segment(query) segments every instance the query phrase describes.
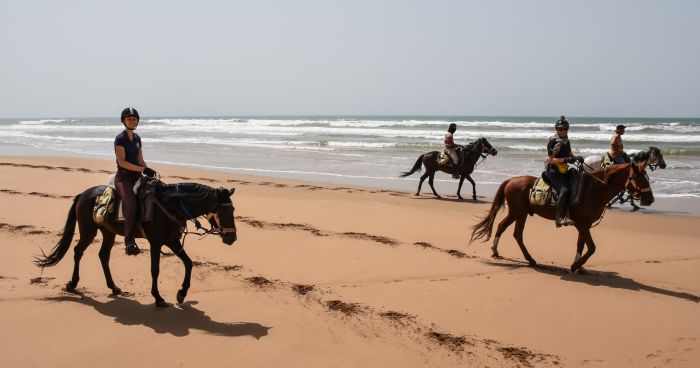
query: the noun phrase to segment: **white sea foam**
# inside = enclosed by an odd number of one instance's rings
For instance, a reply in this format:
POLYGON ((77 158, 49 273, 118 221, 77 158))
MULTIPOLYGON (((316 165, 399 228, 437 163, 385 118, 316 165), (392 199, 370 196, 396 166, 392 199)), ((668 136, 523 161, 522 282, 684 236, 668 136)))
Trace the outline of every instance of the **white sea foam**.
POLYGON ((47 123, 59 123, 67 121, 68 120, 60 119, 44 119, 42 120, 35 120, 19 121, 18 124, 23 125, 39 125, 47 123))

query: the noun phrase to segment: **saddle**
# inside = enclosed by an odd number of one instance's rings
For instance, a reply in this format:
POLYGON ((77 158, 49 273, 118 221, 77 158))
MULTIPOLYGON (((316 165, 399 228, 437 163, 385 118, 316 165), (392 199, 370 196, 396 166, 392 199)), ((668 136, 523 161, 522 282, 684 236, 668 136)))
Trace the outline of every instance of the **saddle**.
MULTIPOLYGON (((556 206, 557 198, 557 193, 553 189, 545 172, 543 172, 541 176, 537 178, 530 190, 529 199, 531 205, 547 206, 548 205, 556 206)), ((581 174, 574 170, 575 174, 573 175, 569 184, 571 193, 569 197, 569 207, 573 207, 578 206, 581 202, 584 175, 581 174)))
MULTIPOLYGON (((114 186, 114 175, 112 175, 107 186, 102 194, 96 198, 95 205, 93 209, 93 220, 98 224, 115 221, 122 221, 124 220, 120 197, 114 186)), ((158 180, 153 178, 141 177, 134 186, 134 191, 137 196, 137 202, 139 209, 137 222, 148 222, 152 220, 153 216, 153 208, 157 191, 164 184, 158 180)))
POLYGON ((613 158, 611 157, 609 152, 607 152, 603 155, 603 159, 601 163, 601 168, 603 168, 609 166, 613 164, 613 158))

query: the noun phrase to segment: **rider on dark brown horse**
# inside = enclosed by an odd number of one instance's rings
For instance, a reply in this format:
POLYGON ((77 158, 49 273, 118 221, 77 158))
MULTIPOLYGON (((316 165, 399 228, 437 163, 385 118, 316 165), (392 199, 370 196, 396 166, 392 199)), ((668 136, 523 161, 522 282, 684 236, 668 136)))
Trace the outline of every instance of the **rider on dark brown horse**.
MULTIPOLYGON (((458 168, 459 160, 456 149, 462 146, 454 144, 454 139, 453 135, 456 131, 457 127, 456 123, 451 123, 448 128, 447 132, 444 139, 444 150, 446 154, 451 158, 451 164, 454 168, 458 168)), ((452 174, 454 178, 460 178, 459 174, 455 172, 452 174)))
POLYGON ((130 107, 123 110, 121 114, 121 121, 125 128, 115 139, 114 143, 115 149, 117 168, 117 172, 115 178, 115 186, 118 193, 122 200, 124 219, 125 243, 127 255, 138 255, 140 251, 134 240, 135 234, 135 224, 137 213, 137 198, 133 191, 134 184, 141 178, 142 173, 148 176, 155 176, 156 172, 152 169, 148 168, 143 158, 141 141, 139 136, 134 131, 138 125, 140 118, 136 109, 130 107))
POLYGON ((568 163, 572 163, 578 160, 582 162, 583 158, 573 156, 568 136, 569 124, 565 117, 562 115, 555 125, 556 134, 550 138, 547 146, 548 158, 546 168, 546 174, 552 186, 558 194, 555 216, 555 221, 556 227, 574 225, 573 221, 566 217, 570 191, 569 185, 574 172, 569 170, 568 163))

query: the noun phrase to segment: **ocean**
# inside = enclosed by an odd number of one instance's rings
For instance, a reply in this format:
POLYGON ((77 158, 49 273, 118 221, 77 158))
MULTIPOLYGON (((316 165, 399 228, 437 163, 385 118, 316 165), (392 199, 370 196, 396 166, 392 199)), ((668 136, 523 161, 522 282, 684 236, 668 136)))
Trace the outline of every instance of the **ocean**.
MULTIPOLYGON (((491 195, 503 180, 516 175, 539 175, 543 169, 547 141, 557 117, 394 116, 254 116, 250 117, 143 117, 136 132, 142 137, 145 160, 158 171, 158 162, 238 173, 392 189, 415 190, 420 173, 404 179, 399 178, 399 174, 410 169, 420 154, 441 149, 445 131, 452 121, 459 125, 454 140, 459 144, 465 144, 485 136, 498 151, 498 155, 485 160, 475 169, 478 195, 491 195)), ((700 119, 650 118, 586 118, 568 117, 571 127, 569 134, 574 152, 583 156, 602 153, 608 150, 608 142, 617 123, 628 126, 623 139, 626 152, 633 153, 654 146, 661 148, 668 168, 649 173, 655 198, 700 198, 700 119)), ((0 119, 0 155, 15 155, 18 147, 25 147, 22 152, 34 152, 38 154, 75 155, 99 158, 113 157, 113 139, 123 128, 117 118, 57 118, 53 119, 0 119)), ((440 194, 455 194, 458 182, 442 172, 436 175, 436 188, 440 194)), ((467 181, 462 190, 463 197, 470 197, 471 187, 467 181)), ((427 194, 429 190, 426 181, 423 191, 427 194)))

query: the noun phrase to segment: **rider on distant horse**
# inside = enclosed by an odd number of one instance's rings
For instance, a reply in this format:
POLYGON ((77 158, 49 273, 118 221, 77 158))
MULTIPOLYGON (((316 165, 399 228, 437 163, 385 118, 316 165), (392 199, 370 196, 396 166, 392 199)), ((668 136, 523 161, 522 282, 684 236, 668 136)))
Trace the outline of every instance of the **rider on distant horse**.
POLYGON ((134 240, 135 234, 134 227, 137 214, 137 198, 133 191, 134 184, 140 179, 142 174, 149 176, 155 176, 156 172, 152 169, 148 168, 143 158, 141 140, 139 136, 134 132, 138 125, 140 118, 136 109, 130 107, 123 110, 121 114, 121 121, 125 128, 115 139, 114 143, 115 149, 117 168, 117 173, 115 177, 115 186, 118 193, 122 200, 124 217, 125 243, 127 255, 138 255, 140 251, 134 240))
POLYGON ((569 196, 570 192, 569 187, 571 178, 574 174, 574 170, 569 170, 568 163, 573 163, 577 161, 582 162, 584 158, 573 156, 568 136, 569 124, 565 117, 561 116, 559 120, 555 123, 556 134, 550 138, 547 146, 548 158, 546 168, 546 174, 552 187, 557 191, 558 195, 555 216, 555 221, 556 227, 574 225, 574 222, 570 219, 566 218, 569 196))
POLYGON ((451 165, 457 170, 452 174, 454 178, 459 178, 458 168, 459 160, 456 149, 462 147, 462 146, 454 144, 454 139, 453 135, 456 131, 457 127, 456 123, 451 123, 448 128, 447 132, 444 139, 444 151, 451 159, 451 165))
POLYGON ((624 133, 626 126, 622 125, 617 125, 615 132, 612 137, 610 141, 610 156, 614 164, 619 164, 628 163, 631 161, 627 155, 623 150, 624 146, 621 137, 624 133))

